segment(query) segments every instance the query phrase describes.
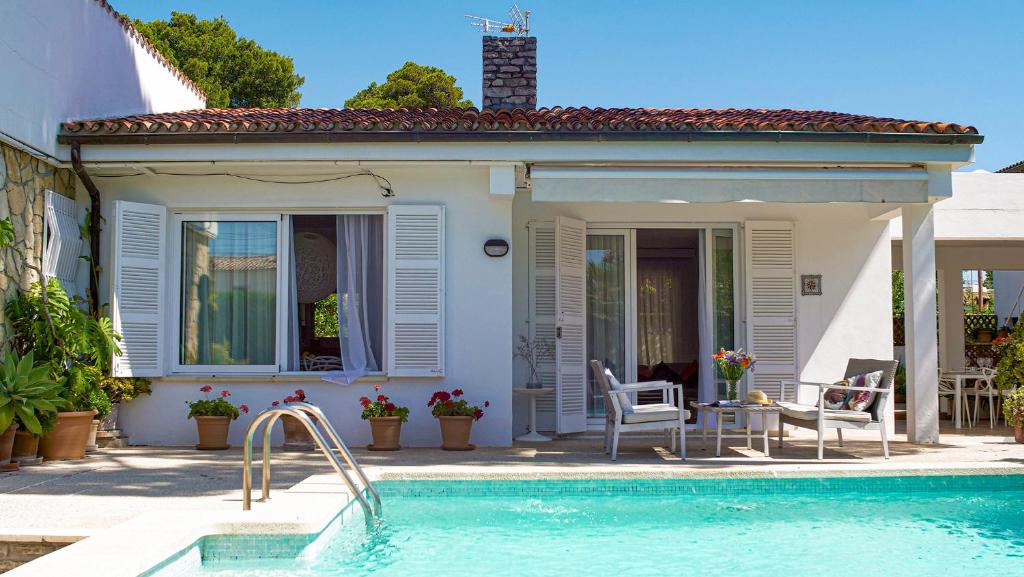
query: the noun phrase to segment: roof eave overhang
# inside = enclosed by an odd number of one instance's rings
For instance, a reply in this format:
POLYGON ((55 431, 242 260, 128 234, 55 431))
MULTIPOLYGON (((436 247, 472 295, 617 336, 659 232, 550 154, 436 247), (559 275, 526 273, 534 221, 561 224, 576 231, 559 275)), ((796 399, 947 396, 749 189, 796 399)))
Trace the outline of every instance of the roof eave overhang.
POLYGON ((561 132, 516 130, 472 132, 454 131, 302 132, 182 132, 81 134, 64 132, 57 137, 60 144, 105 145, 236 144, 300 143, 469 142, 733 142, 826 143, 972 145, 983 143, 984 137, 979 134, 964 134, 764 131, 750 132, 720 131, 621 131, 561 132))

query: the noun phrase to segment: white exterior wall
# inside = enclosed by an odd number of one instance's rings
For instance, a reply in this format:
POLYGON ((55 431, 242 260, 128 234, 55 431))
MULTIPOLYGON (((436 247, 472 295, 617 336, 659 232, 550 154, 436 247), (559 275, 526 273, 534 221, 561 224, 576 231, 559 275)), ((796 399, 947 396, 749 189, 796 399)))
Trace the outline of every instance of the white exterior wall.
POLYGON ((1020 317, 1024 316, 1021 309, 1024 302, 1018 303, 1018 298, 1024 285, 1024 271, 1007 271, 993 271, 993 294, 995 311, 1000 325, 1005 324, 1010 316, 1020 317))
POLYGON ((182 110, 205 107, 204 100, 180 80, 123 29, 121 24, 94 0, 4 0, 0 5, 0 68, 4 86, 0 93, 0 135, 49 156, 65 158, 55 141, 60 123, 70 119, 122 116, 133 114, 182 110))
MULTIPOLYGON (((172 208, 241 210, 261 208, 276 210, 352 208, 378 208, 390 203, 444 204, 445 208, 446 326, 445 334, 446 378, 402 378, 383 383, 385 393, 411 409, 410 420, 403 426, 403 446, 439 446, 439 428, 425 404, 436 389, 461 387, 472 404, 492 403, 482 420, 475 424, 472 441, 478 445, 508 446, 511 442, 512 360, 512 257, 488 258, 481 250, 486 238, 511 238, 512 202, 489 196, 488 167, 456 167, 375 169, 391 181, 397 196, 385 200, 369 177, 317 184, 289 185, 266 184, 227 177, 170 177, 96 178, 103 193, 103 211, 108 224, 102 239, 104 255, 110 255, 111 238, 109 232, 114 199, 159 204, 172 208)), ((246 403, 256 411, 300 388, 327 413, 348 444, 365 445, 370 441, 369 425, 361 420, 358 397, 372 393, 372 383, 359 383, 346 387, 311 378, 274 380, 267 377, 232 377, 228 379, 154 379, 153 394, 132 401, 122 408, 121 424, 135 444, 188 445, 196 443, 195 425, 186 418, 186 401, 203 397, 197 388, 211 382, 215 390, 231 389, 233 402, 246 403)), ((230 442, 239 445, 252 413, 232 424, 230 442)), ((109 295, 109 278, 104 278, 100 294, 109 295)), ((168 254, 168 267, 175 266, 179 255, 168 254)), ((177 290, 170 289, 168 298, 177 298, 177 290)))
MULTIPOLYGON (((786 220, 795 222, 797 243, 797 274, 822 274, 822 296, 797 296, 798 366, 800 380, 815 382, 832 382, 842 377, 850 357, 892 359, 891 291, 890 274, 891 260, 888 221, 873 219, 887 208, 880 205, 842 204, 784 204, 740 203, 727 204, 595 203, 563 203, 531 202, 527 192, 516 196, 513 227, 514 267, 514 334, 529 334, 528 239, 527 222, 551 220, 558 214, 584 220, 591 224, 621 224, 741 223, 747 220, 786 220)), ((515 427, 516 435, 526 431, 526 401, 517 400, 515 427)), ((514 382, 518 387, 526 382, 527 368, 517 361, 514 382)), ((816 402, 817 389, 800 392, 800 402, 816 402)), ((736 249, 743 259, 742 232, 736 249)), ((740 339, 746 333, 741 324, 740 339)), ((744 290, 741 280, 737 290, 744 290)))

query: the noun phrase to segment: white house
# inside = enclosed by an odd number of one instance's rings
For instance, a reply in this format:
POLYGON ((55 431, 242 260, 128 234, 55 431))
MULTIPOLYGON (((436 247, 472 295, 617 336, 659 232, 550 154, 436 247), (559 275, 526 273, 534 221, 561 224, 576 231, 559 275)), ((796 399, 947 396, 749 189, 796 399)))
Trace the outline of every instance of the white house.
MULTIPOLYGON (((836 380, 851 357, 892 358, 890 218, 904 222, 908 320, 909 438, 917 442, 937 442, 934 203, 951 195, 953 169, 969 164, 982 137, 972 127, 805 110, 536 109, 536 39, 484 38, 484 110, 201 110, 65 122, 58 142, 78 150, 102 197, 104 279, 126 354, 117 362, 118 374, 153 377, 153 394, 123 407, 122 422, 136 444, 192 444, 195 429, 185 418, 185 404, 207 382, 255 408, 265 406, 302 387, 354 445, 369 441, 357 400, 375 384, 413 410, 402 443, 436 446, 440 435, 425 403, 436 389, 462 387, 471 402, 491 402, 472 439, 479 445, 507 445, 526 425, 524 401, 512 395, 529 375, 511 356, 519 335, 556 342, 556 358, 542 367, 543 381, 555 390, 541 406, 541 429, 569 435, 602 426, 600 400, 589 384, 586 360, 597 357, 626 380, 664 376, 684 383, 689 396, 708 400, 718 394, 709 354, 720 347, 753 350, 761 361, 747 386, 777 396, 781 379, 836 380), (327 336, 311 312, 329 293, 342 293, 342 339, 327 336), (308 371, 307 360, 338 357, 344 369, 325 374, 308 371), (510 244, 508 256, 487 256, 482 248, 492 238, 510 244), (801 294, 803 275, 820 275, 820 294, 801 294)), ((240 443, 245 417, 232 430, 233 442, 240 443)))

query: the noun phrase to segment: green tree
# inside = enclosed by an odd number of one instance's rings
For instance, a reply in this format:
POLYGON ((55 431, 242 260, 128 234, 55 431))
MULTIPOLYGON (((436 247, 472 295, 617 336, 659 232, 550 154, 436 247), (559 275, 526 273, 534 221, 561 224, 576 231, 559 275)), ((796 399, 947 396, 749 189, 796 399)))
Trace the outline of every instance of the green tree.
POLYGON ((165 57, 193 80, 207 95, 207 106, 213 108, 236 107, 296 107, 302 96, 298 90, 305 78, 295 73, 292 59, 264 48, 251 39, 239 38, 223 17, 202 21, 193 14, 172 12, 170 20, 135 21, 135 26, 165 57))
POLYGON ((388 74, 387 79, 383 84, 372 83, 366 88, 358 92, 344 103, 347 108, 388 109, 407 108, 466 108, 474 106, 471 101, 463 98, 463 90, 457 86, 455 77, 436 67, 424 66, 408 61, 400 68, 388 74))

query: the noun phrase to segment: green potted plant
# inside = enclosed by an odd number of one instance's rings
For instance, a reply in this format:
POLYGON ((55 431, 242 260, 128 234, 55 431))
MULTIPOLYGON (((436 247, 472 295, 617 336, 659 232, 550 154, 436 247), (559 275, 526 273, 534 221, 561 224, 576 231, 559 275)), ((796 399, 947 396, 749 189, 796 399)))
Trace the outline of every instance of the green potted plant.
POLYGON ((1014 428, 1015 441, 1018 443, 1024 443, 1024 388, 1018 388, 1005 397, 1002 408, 1007 424, 1014 428))
POLYGON ((218 397, 211 397, 212 387, 208 384, 198 389, 205 394, 207 398, 188 402, 188 419, 194 419, 197 425, 198 439, 197 450, 223 450, 231 448, 227 441, 231 421, 237 419, 241 413, 249 413, 248 405, 242 404, 237 407, 226 399, 230 396, 229 390, 222 390, 218 397))
POLYGON ((97 451, 97 435, 101 422, 112 410, 112 403, 105 390, 100 387, 96 387, 89 392, 89 405, 96 413, 90 425, 90 429, 86 445, 86 452, 97 451))
POLYGON ((111 403, 111 407, 109 413, 101 419, 100 430, 105 431, 118 430, 118 420, 120 407, 122 403, 132 400, 142 395, 147 395, 151 393, 151 380, 140 377, 113 377, 104 375, 100 381, 100 386, 106 393, 111 403))
POLYGON ((361 418, 370 422, 373 443, 366 448, 375 451, 392 451, 400 449, 401 424, 408 421, 409 408, 398 406, 382 393, 380 385, 374 385, 373 389, 377 394, 376 399, 371 401, 368 397, 360 397, 360 403, 363 409, 361 418))
POLYGON ((1018 323, 1013 329, 1010 335, 1005 337, 999 337, 994 345, 996 354, 1000 357, 993 383, 1001 390, 1013 389, 1024 384, 1024 323, 1018 323))
MULTIPOLYGON (((438 391, 434 393, 428 403, 432 410, 432 415, 437 418, 440 426, 442 438, 442 449, 452 451, 463 451, 472 450, 476 447, 469 443, 473 422, 479 420, 484 414, 479 406, 470 405, 463 397, 463 389, 457 388, 450 392, 444 391, 438 391)), ((485 401, 483 407, 489 407, 489 402, 485 401)))
POLYGON ((60 397, 61 385, 50 378, 50 368, 47 364, 37 365, 32 353, 20 358, 11 350, 7 350, 0 366, 0 431, 4 432, 0 438, 0 464, 9 463, 11 459, 15 440, 15 432, 19 423, 23 424, 26 433, 37 440, 44 431, 44 425, 39 418, 54 415, 66 402, 60 397))
POLYGON ((46 284, 36 283, 6 304, 5 313, 12 329, 11 344, 16 353, 23 356, 31 352, 38 363, 48 364, 50 379, 62 385, 61 396, 66 402, 54 420, 52 429, 43 436, 39 444, 39 453, 46 459, 77 459, 84 458, 93 418, 98 413, 93 406, 102 390, 99 383, 104 374, 108 374, 113 356, 121 353, 116 341, 121 339, 114 331, 109 317, 90 317, 81 308, 81 300, 70 298, 56 279, 49 279, 46 284))

